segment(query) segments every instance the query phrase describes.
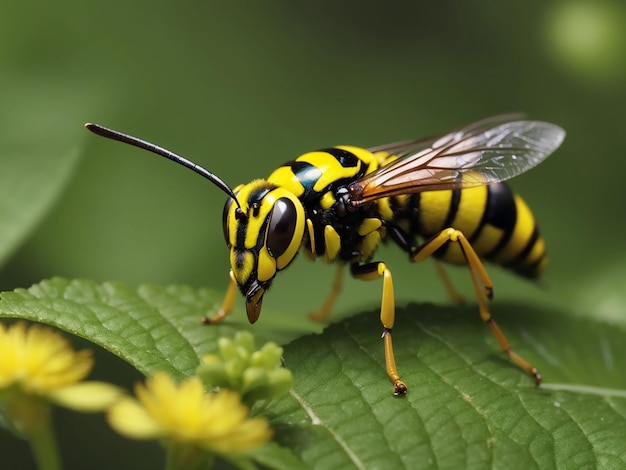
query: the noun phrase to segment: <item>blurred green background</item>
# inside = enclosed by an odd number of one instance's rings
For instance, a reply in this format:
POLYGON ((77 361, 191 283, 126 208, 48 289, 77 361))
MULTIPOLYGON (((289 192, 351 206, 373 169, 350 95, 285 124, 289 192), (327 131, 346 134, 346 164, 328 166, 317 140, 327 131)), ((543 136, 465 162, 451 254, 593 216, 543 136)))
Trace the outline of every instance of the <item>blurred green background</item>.
MULTIPOLYGON (((497 268, 491 269, 498 299, 519 299, 556 306, 570 312, 626 323, 626 249, 622 234, 626 226, 624 197, 626 101, 626 5, 621 1, 439 2, 184 2, 6 1, 0 19, 0 212, 1 289, 25 287, 51 276, 165 284, 180 283, 224 289, 227 285, 228 259, 220 224, 225 195, 197 175, 148 153, 93 136, 81 127, 90 120, 151 140, 195 161, 234 185, 268 175, 274 168, 306 151, 337 144, 369 146, 438 133, 490 115, 515 111, 562 125, 569 134, 562 148, 541 166, 511 182, 533 208, 548 246, 551 262, 542 290, 497 268)), ((301 317, 327 294, 333 269, 302 258, 278 278, 263 307, 301 317)), ((432 265, 413 266, 391 245, 379 251, 394 273, 398 301, 447 301, 432 265)), ((379 300, 379 286, 349 280, 337 308, 338 315, 374 308, 379 300)), ((459 290, 471 295, 467 272, 453 269, 459 290)))
MULTIPOLYGON (((246 2, 132 2, 8 2, 0 19, 1 122, 3 149, 0 172, 17 158, 24 164, 4 198, 27 214, 20 201, 46 184, 53 185, 29 224, 6 236, 12 240, 0 281, 3 290, 27 285, 53 275, 131 282, 182 283, 219 288, 227 286, 228 261, 220 221, 225 195, 197 176, 158 157, 90 135, 81 127, 85 121, 98 122, 152 140, 200 163, 233 185, 266 175, 285 161, 310 150, 336 144, 373 145, 437 133, 489 115, 517 111, 562 125, 569 133, 563 148, 540 167, 514 180, 513 185, 533 207, 552 256, 546 292, 493 268, 497 297, 529 297, 604 314, 621 301, 626 251, 619 231, 624 228, 623 141, 626 108, 626 7, 622 2, 525 2, 504 7, 498 2, 394 2, 384 6, 370 2, 246 2), (603 293, 609 283, 617 290, 610 299, 603 293)), ((328 267, 301 259, 277 280, 265 304, 302 310, 301 301, 314 303, 327 292, 328 267)), ((411 266, 398 251, 388 246, 379 255, 391 264, 400 299, 446 300, 430 266, 411 266)), ((343 311, 360 301, 370 307, 379 290, 350 280, 337 310, 343 311)), ((457 283, 461 289, 468 284, 465 271, 457 283)))

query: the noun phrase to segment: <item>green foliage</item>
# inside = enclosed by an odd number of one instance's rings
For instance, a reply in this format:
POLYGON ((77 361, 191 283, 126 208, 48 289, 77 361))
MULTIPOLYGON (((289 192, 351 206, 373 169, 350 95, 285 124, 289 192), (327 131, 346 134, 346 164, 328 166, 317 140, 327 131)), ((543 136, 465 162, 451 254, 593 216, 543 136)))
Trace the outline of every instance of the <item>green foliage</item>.
MULTIPOLYGON (((257 461, 271 468, 285 468, 285 462, 298 462, 303 468, 369 468, 409 466, 419 462, 444 468, 492 466, 498 468, 544 468, 548 466, 624 465, 626 446, 626 373, 618 362, 626 353, 623 330, 586 319, 572 319, 560 312, 500 304, 495 315, 517 351, 542 370, 546 384, 535 389, 530 378, 504 358, 473 308, 445 308, 414 304, 398 311, 394 340, 400 371, 410 390, 405 398, 394 398, 385 371, 377 312, 362 313, 326 328, 322 334, 306 335, 285 346, 284 364, 295 373, 294 389, 268 405, 264 412, 272 418, 277 443, 258 452, 257 461)), ((220 295, 183 286, 167 287, 145 286, 135 289, 119 284, 53 279, 31 287, 1 294, 0 315, 49 323, 104 347, 147 374, 160 369, 182 378, 193 373, 203 354, 216 349, 217 337, 234 334, 229 321, 224 325, 199 327, 199 316, 216 310, 220 295)))

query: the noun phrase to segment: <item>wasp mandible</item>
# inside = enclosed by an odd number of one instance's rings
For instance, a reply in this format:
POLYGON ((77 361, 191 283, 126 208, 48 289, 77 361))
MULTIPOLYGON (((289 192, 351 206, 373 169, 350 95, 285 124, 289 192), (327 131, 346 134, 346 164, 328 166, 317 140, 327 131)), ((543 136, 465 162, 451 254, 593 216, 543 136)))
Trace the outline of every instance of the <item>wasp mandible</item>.
POLYGON ((232 189, 217 176, 177 154, 143 140, 91 123, 86 128, 99 135, 144 149, 174 161, 205 177, 228 195, 223 214, 224 237, 230 253, 230 282, 221 310, 205 323, 218 323, 232 311, 238 288, 246 299, 246 310, 249 321, 254 324, 260 316, 264 295, 278 273, 290 265, 301 249, 312 259, 320 258, 339 267, 331 293, 326 303, 312 315, 316 320, 326 318, 341 287, 342 267, 349 264, 352 276, 365 280, 382 279, 381 319, 387 373, 394 387, 394 395, 404 395, 408 389, 397 371, 392 344, 395 310, 392 274, 384 262, 371 260, 382 240, 391 240, 407 253, 411 262, 419 262, 432 256, 447 262, 468 265, 477 298, 481 319, 489 325, 501 349, 539 384, 542 378, 537 369, 513 351, 489 310, 488 302, 493 297, 493 286, 481 259, 503 266, 524 277, 537 278, 544 270, 547 262, 544 240, 539 234, 534 217, 524 201, 510 190, 505 181, 537 165, 560 146, 566 134, 563 129, 551 123, 525 119, 517 115, 501 115, 478 121, 453 131, 424 139, 404 141, 367 149, 341 145, 304 154, 278 168, 266 179, 259 179, 232 189))

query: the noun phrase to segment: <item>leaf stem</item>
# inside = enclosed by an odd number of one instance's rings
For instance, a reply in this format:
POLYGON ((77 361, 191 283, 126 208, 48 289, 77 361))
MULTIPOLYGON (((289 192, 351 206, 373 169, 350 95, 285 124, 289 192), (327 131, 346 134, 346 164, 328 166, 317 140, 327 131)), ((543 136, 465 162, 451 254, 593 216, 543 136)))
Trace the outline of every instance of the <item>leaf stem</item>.
POLYGON ((198 470, 207 468, 211 468, 214 458, 213 456, 207 456, 194 446, 186 445, 174 442, 170 442, 167 446, 165 470, 198 470))
POLYGON ((38 433, 29 437, 30 445, 39 469, 42 470, 60 470, 62 467, 54 432, 51 426, 47 426, 46 430, 38 433))
POLYGON ((62 467, 55 436, 51 420, 51 410, 49 404, 36 398, 23 396, 11 401, 9 405, 9 415, 15 426, 23 432, 27 438, 37 466, 41 470, 60 470, 62 467))

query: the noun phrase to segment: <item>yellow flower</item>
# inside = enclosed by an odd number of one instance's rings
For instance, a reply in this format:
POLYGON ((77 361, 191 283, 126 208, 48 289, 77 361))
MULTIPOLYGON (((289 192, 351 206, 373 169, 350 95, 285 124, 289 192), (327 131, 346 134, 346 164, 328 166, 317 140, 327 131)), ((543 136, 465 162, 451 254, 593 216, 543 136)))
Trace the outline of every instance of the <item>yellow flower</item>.
POLYGON ((93 365, 93 359, 90 351, 74 351, 68 341, 52 330, 35 324, 29 327, 21 321, 9 327, 0 324, 0 400, 6 417, 13 427, 21 431, 29 442, 35 458, 41 468, 56 469, 61 467, 59 454, 56 446, 50 418, 50 402, 81 411, 100 411, 106 409, 121 396, 121 390, 110 384, 98 382, 80 382, 90 371, 93 365))
POLYGON ((8 327, 0 324, 0 399, 10 400, 26 396, 37 398, 44 398, 70 408, 86 411, 95 411, 104 409, 111 405, 120 395, 119 389, 111 385, 98 382, 77 383, 89 373, 93 365, 92 355, 90 350, 74 351, 67 340, 52 330, 38 325, 27 326, 24 322, 20 322, 8 327))
POLYGON ((266 420, 262 418, 248 419, 248 408, 241 403, 239 394, 231 390, 221 390, 215 393, 207 393, 199 377, 193 377, 178 385, 165 373, 157 372, 152 379, 148 379, 145 386, 138 383, 136 390, 138 401, 132 398, 122 399, 110 409, 108 418, 112 427, 125 436, 137 439, 163 439, 173 444, 194 445, 218 454, 241 453, 252 450, 264 444, 271 436, 271 431, 266 420))

